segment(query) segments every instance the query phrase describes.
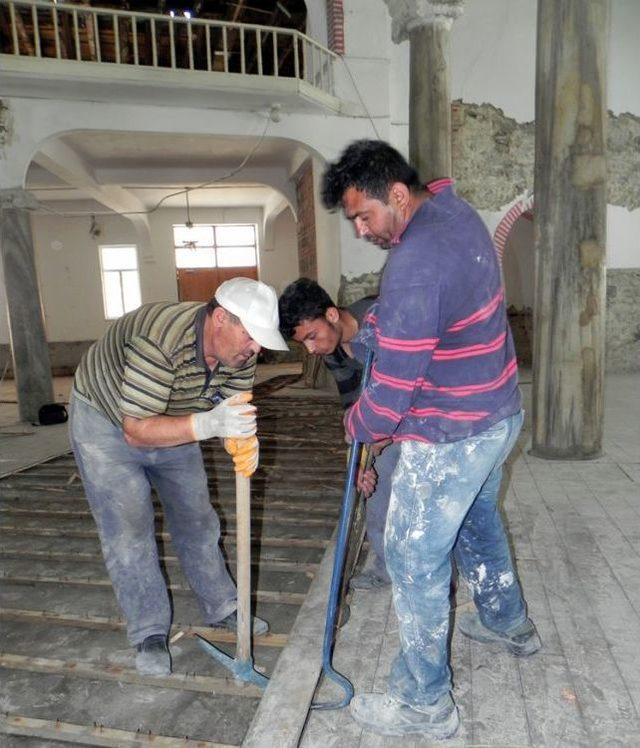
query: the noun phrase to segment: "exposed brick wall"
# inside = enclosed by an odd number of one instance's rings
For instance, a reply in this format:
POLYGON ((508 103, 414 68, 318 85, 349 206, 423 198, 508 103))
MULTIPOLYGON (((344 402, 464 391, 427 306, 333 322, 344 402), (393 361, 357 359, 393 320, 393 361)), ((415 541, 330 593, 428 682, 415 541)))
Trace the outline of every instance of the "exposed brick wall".
POLYGON ((299 270, 301 276, 317 280, 316 230, 315 223, 314 194, 312 163, 309 158, 300 168, 294 177, 296 186, 298 213, 297 230, 299 270))
POLYGON ((344 17, 343 0, 327 0, 328 47, 337 54, 342 55, 345 53, 344 27, 344 17))

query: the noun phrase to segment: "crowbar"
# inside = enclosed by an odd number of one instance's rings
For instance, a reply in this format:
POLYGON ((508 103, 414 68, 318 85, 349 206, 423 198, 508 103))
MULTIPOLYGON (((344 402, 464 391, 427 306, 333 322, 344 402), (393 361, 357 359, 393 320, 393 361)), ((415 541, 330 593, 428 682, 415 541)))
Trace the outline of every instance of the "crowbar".
MULTIPOLYGON (((330 679, 337 683, 345 692, 343 699, 335 702, 315 703, 311 704, 311 709, 324 710, 342 708, 349 704, 354 694, 354 687, 347 678, 333 668, 332 659, 334 646, 337 614, 342 586, 344 567, 356 494, 355 488, 362 444, 355 439, 351 446, 338 529, 323 641, 323 663, 322 672, 330 679)), ((374 354, 373 350, 369 349, 365 360, 360 387, 361 395, 368 383, 374 354)))

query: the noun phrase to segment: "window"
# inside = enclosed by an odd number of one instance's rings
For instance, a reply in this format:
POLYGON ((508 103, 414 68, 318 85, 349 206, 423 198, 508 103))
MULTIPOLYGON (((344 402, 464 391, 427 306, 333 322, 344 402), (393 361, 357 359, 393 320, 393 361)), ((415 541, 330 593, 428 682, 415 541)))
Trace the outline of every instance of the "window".
POLYGON ((114 246, 101 246, 99 250, 101 267, 105 315, 106 319, 114 319, 141 306, 141 297, 136 246, 127 245, 116 245, 114 246))
POLYGON ((213 225, 194 225, 190 227, 183 225, 173 225, 176 262, 176 268, 257 267, 257 250, 256 227, 250 224, 240 225, 225 224, 213 225))

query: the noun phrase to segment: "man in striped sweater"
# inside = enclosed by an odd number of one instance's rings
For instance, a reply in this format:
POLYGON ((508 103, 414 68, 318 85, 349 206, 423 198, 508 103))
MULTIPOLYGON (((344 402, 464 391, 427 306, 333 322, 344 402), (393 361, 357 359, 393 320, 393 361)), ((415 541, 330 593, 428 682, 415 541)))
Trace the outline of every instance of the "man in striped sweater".
POLYGON ((356 141, 324 174, 323 199, 327 209, 341 208, 359 236, 388 251, 374 320, 358 334, 377 350, 369 386, 345 416, 347 432, 367 444, 390 436, 402 446, 394 476, 385 534, 385 552, 399 624, 401 648, 393 664, 386 694, 359 694, 351 703, 352 716, 363 726, 386 735, 421 733, 438 739, 452 735, 458 727, 458 713, 452 698, 448 648, 452 559, 472 590, 476 610, 456 617, 463 634, 479 641, 497 643, 516 655, 530 655, 542 646, 533 623, 529 620, 498 507, 502 465, 515 444, 523 420, 514 348, 507 322, 501 276, 491 239, 479 215, 454 193, 450 180, 429 184, 425 191, 414 169, 390 145, 380 141, 356 141))
MULTIPOLYGON (((210 303, 158 303, 146 305, 119 318, 85 354, 76 372, 71 400, 70 439, 87 498, 97 526, 105 562, 120 607, 126 619, 128 640, 136 649, 136 667, 141 674, 161 676, 172 672, 167 640, 172 612, 158 557, 151 489, 156 491, 163 506, 173 548, 200 605, 206 623, 236 630, 236 590, 219 547, 220 525, 210 499, 201 450, 197 442, 217 436, 225 439, 225 447, 234 456, 235 470, 249 476, 258 463, 255 408, 249 404, 260 347, 284 350, 288 348, 278 329, 277 297, 270 286, 245 278, 235 278, 221 284, 210 303)), ((256 617, 253 626, 254 633, 266 633, 268 625, 256 617)))

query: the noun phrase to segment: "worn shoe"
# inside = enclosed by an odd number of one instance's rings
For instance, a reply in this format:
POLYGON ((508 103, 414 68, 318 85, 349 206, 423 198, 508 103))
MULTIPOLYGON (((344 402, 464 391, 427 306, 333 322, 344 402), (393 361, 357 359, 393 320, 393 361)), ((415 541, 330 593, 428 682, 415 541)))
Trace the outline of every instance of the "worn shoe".
POLYGON ((366 693, 354 696, 350 704, 351 716, 364 728, 386 736, 400 736, 412 734, 419 734, 436 739, 442 739, 452 736, 457 730, 459 723, 458 711, 449 692, 432 705, 428 706, 419 711, 404 704, 387 694, 366 693))
POLYGON ((143 642, 137 645, 136 662, 136 669, 139 674, 153 676, 167 676, 171 674, 171 660, 166 638, 164 635, 152 635, 145 638, 143 642))
MULTIPOLYGON (((222 620, 209 624, 215 628, 220 628, 236 632, 238 623, 237 618, 237 611, 234 611, 222 620)), ((256 616, 252 616, 252 631, 253 635, 258 636, 268 633, 269 629, 269 624, 264 620, 256 616)))
POLYGON ((349 585, 351 589, 358 590, 378 590, 390 586, 390 580, 385 578, 373 569, 369 569, 351 578, 349 585))
POLYGON ((488 643, 499 643, 511 653, 521 657, 533 654, 541 648, 542 642, 532 621, 528 619, 515 630, 508 634, 504 634, 490 630, 483 625, 476 611, 464 611, 458 617, 457 623, 460 630, 464 635, 476 641, 488 643))

